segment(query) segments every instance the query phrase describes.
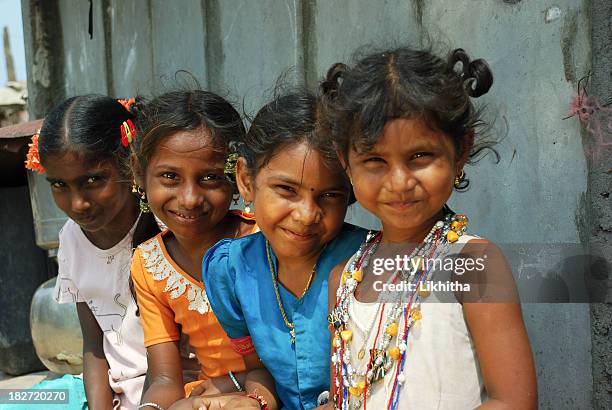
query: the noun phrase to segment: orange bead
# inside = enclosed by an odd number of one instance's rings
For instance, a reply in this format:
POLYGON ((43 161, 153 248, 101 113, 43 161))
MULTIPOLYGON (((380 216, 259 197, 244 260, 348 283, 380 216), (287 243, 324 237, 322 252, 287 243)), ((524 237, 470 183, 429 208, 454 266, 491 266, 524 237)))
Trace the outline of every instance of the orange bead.
POLYGON ((392 359, 397 360, 400 358, 401 353, 399 348, 398 347, 394 347, 390 349, 389 350, 389 354, 392 359))
POLYGON ((413 320, 417 321, 422 319, 422 314, 420 310, 415 308, 411 310, 410 314, 413 319, 413 320))
POLYGON ((341 337, 345 342, 349 342, 352 338, 352 331, 350 330, 345 330, 341 332, 341 337))
POLYGON ((452 243, 456 242, 459 238, 459 236, 456 232, 451 230, 451 231, 448 232, 446 236, 448 242, 452 243))
POLYGON ((363 274, 362 270, 357 270, 352 273, 352 278, 358 282, 361 282, 363 278, 363 274))

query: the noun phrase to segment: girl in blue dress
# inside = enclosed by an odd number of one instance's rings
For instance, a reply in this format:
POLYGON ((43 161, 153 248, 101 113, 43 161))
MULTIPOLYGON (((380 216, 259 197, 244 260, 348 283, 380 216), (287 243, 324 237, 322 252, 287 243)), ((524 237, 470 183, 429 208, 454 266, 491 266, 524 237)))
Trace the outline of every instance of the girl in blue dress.
MULTIPOLYGON (((328 142, 318 139, 321 99, 304 91, 279 97, 263 107, 255 118, 245 140, 237 147, 240 156, 236 165, 237 183, 246 204, 252 204, 260 232, 243 238, 222 240, 209 250, 203 260, 203 277, 211 306, 234 345, 235 350, 245 356, 248 367, 255 368, 264 365, 273 377, 279 401, 278 408, 293 409, 310 409, 316 407, 320 394, 329 389, 329 371, 330 337, 327 331, 328 275, 332 268, 355 252, 367 232, 343 222, 350 197, 350 184, 338 162, 329 153, 328 142)), ((258 403, 252 399, 256 409, 258 403)), ((269 408, 276 407, 269 402, 269 408)))

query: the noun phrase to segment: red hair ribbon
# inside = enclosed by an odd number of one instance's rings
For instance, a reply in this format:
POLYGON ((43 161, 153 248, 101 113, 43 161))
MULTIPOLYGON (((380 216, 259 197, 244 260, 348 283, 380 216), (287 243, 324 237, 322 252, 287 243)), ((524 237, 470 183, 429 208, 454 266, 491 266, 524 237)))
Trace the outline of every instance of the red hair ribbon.
POLYGON ((120 127, 122 136, 121 141, 123 146, 126 147, 136 139, 136 133, 135 128, 133 122, 129 119, 123 123, 120 127))
POLYGON ((40 161, 39 147, 39 136, 40 130, 38 130, 32 137, 30 145, 28 144, 29 148, 26 159, 25 164, 26 169, 37 172, 41 174, 45 172, 45 170, 40 161))

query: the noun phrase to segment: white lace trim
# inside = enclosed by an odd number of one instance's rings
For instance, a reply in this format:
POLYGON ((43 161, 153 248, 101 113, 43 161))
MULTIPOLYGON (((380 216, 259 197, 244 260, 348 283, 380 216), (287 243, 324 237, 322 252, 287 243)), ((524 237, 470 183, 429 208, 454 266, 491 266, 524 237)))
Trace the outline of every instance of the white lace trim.
POLYGON ((187 298, 189 302, 188 309, 197 311, 202 315, 212 310, 205 291, 191 282, 175 269, 169 261, 165 257, 157 237, 153 239, 144 243, 140 247, 145 268, 153 275, 154 280, 158 281, 167 280, 164 292, 170 292, 170 298, 175 299, 183 295, 187 289, 187 298))

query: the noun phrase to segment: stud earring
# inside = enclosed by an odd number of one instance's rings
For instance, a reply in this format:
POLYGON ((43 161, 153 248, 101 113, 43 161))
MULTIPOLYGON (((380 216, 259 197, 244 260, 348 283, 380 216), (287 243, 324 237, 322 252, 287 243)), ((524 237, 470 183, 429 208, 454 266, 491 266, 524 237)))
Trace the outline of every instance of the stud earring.
POLYGON ((136 184, 135 180, 132 185, 132 193, 134 193, 140 198, 139 205, 141 214, 142 213, 147 213, 151 212, 151 210, 147 200, 146 193, 143 188, 136 184))

